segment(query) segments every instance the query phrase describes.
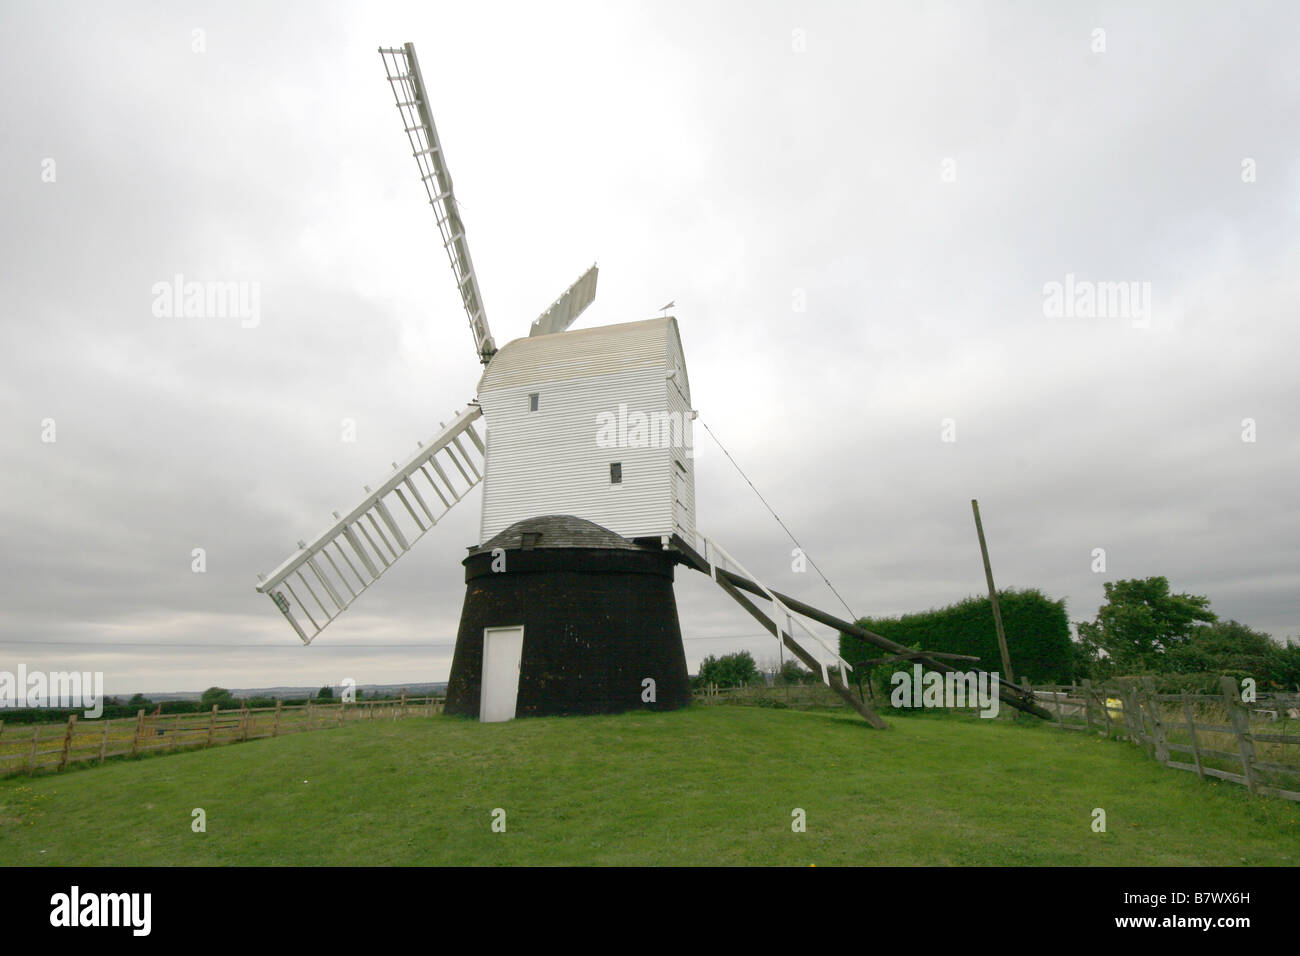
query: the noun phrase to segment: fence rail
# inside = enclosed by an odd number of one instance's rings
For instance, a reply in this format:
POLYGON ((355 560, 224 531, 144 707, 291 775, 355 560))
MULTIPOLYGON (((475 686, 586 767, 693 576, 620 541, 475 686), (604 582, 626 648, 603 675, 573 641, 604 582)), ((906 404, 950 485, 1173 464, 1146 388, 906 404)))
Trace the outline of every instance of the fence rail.
POLYGON ((1224 677, 1218 694, 1157 694, 1152 678, 1094 686, 1089 680, 1077 685, 1049 685, 1031 688, 1038 702, 1056 716, 1055 726, 1065 730, 1075 730, 1125 738, 1144 748, 1148 755, 1165 766, 1247 786, 1249 792, 1300 801, 1300 695, 1262 695, 1254 702, 1245 702, 1235 681, 1224 677))
POLYGON ((210 712, 152 715, 140 710, 134 718, 81 720, 74 713, 65 724, 0 724, 0 776, 62 770, 75 763, 101 763, 112 757, 126 757, 204 748, 255 739, 334 728, 347 722, 398 719, 442 713, 444 699, 440 697, 403 698, 350 703, 310 701, 302 705, 220 710, 215 706, 210 712))
POLYGON ((770 687, 763 685, 735 687, 720 687, 716 685, 706 685, 696 690, 693 695, 695 701, 705 705, 728 704, 746 704, 788 707, 794 709, 828 706, 835 707, 846 706, 845 701, 819 680, 814 683, 777 685, 770 687))
MULTIPOLYGON (((1246 786, 1251 792, 1300 802, 1300 694, 1262 695, 1251 703, 1242 702, 1239 687, 1226 677, 1218 694, 1155 693, 1153 679, 1149 679, 1104 684, 1042 685, 1021 687, 1033 693, 1035 701, 1054 716, 1053 727, 1131 740, 1164 766, 1246 786)), ((843 702, 819 683, 806 685, 728 687, 705 686, 695 691, 695 700, 705 705, 742 704, 792 707, 843 706, 843 702)))

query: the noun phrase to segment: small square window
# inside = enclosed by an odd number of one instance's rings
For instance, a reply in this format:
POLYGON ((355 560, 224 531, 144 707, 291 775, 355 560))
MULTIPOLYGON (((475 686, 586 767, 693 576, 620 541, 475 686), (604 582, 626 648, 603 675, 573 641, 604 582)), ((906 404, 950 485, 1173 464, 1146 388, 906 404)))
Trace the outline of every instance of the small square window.
POLYGON ((539 404, 539 393, 529 393, 529 411, 534 412, 538 410, 539 404))
POLYGON ((611 484, 621 484, 622 480, 622 467, 621 462, 614 462, 610 464, 610 480, 611 484))

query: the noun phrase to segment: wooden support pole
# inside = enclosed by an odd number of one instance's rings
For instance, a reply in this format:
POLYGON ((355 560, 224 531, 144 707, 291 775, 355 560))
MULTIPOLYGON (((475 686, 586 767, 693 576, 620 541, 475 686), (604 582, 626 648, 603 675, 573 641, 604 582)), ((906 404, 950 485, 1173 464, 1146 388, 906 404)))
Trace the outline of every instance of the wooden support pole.
POLYGON ((28 772, 33 772, 36 768, 36 762, 38 751, 40 729, 40 725, 36 724, 33 728, 32 741, 28 759, 28 772))
POLYGON ((1015 681, 1006 640, 997 592, 995 588, 988 551, 976 498, 971 501, 993 613, 997 638, 1006 680, 1011 683, 1015 681))
POLYGON ((111 720, 105 720, 101 743, 99 762, 102 765, 105 761, 111 720))
MULTIPOLYGON (((898 655, 913 654, 913 650, 874 632, 825 612, 786 594, 773 590, 773 594, 793 612, 898 655)), ((1001 678, 998 683, 1001 700, 1012 707, 1046 720, 1053 719, 1049 712, 1032 702, 1032 694, 1023 696, 1017 693, 1014 685, 1001 678)), ((688 566, 705 574, 710 574, 710 566, 681 536, 673 536, 673 545, 688 566)), ((716 567, 716 574, 719 584, 725 581, 744 591, 766 598, 765 590, 754 582, 725 568, 716 567)), ((928 656, 919 660, 925 667, 942 673, 956 672, 956 668, 928 656)))
POLYGON ((282 707, 282 700, 277 699, 276 704, 273 728, 272 737, 278 736, 278 731, 280 722, 282 707))
MULTIPOLYGON (((798 658, 806 666, 815 672, 821 671, 820 663, 787 635, 760 609, 747 598, 734 586, 720 576, 718 582, 722 588, 798 658)), ((831 689, 844 700, 875 729, 887 729, 887 724, 877 713, 856 698, 835 673, 831 672, 828 676, 831 689)))
POLYGON ((1090 735, 1093 731, 1092 708, 1092 703, 1093 693, 1090 679, 1084 679, 1082 683, 1082 688, 1084 704, 1084 717, 1086 730, 1090 735))
POLYGON ((205 748, 210 747, 213 740, 215 725, 218 713, 218 705, 214 704, 211 709, 207 735, 205 744, 205 748))

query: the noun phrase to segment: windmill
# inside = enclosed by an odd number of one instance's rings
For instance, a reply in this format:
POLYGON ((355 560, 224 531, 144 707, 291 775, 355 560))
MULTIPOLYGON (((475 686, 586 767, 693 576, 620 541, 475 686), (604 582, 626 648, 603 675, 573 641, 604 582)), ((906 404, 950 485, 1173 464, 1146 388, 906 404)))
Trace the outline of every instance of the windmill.
MULTIPOLYGON (((479 540, 464 560, 466 592, 447 691, 446 711, 491 721, 529 715, 605 712, 683 706, 691 696, 673 589, 674 567, 679 564, 706 573, 875 727, 885 723, 847 688, 848 664, 795 615, 809 618, 913 659, 917 653, 767 588, 695 527, 690 387, 676 319, 668 316, 580 330, 569 328, 594 299, 598 270, 591 266, 532 323, 527 336, 497 347, 490 331, 460 214, 413 44, 379 51, 463 304, 482 371, 475 397, 348 511, 296 551, 258 585, 308 645, 476 486, 483 485, 479 540), (769 612, 748 599, 743 590, 772 605, 769 612)), ((943 671, 948 666, 924 658, 923 663, 943 671)))

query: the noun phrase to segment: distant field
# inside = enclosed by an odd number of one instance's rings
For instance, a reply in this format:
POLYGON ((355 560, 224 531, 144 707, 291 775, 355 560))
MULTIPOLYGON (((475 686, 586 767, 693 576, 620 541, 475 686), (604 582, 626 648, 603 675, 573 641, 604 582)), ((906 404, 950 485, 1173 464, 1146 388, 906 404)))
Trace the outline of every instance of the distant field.
POLYGON ((695 864, 1294 865, 1300 862, 1300 804, 1251 796, 1242 789, 1162 768, 1134 746, 1034 725, 950 715, 890 715, 891 730, 879 733, 845 711, 794 711, 716 705, 663 714, 531 719, 488 725, 442 716, 329 730, 0 782, 0 861, 7 865, 346 864, 695 864), (1096 834, 1089 827, 1094 806, 1107 810, 1108 833, 1096 834), (206 810, 207 833, 191 832, 191 810, 206 810), (792 809, 806 810, 807 833, 791 832, 792 809), (506 810, 507 833, 491 832, 493 808, 506 810))

